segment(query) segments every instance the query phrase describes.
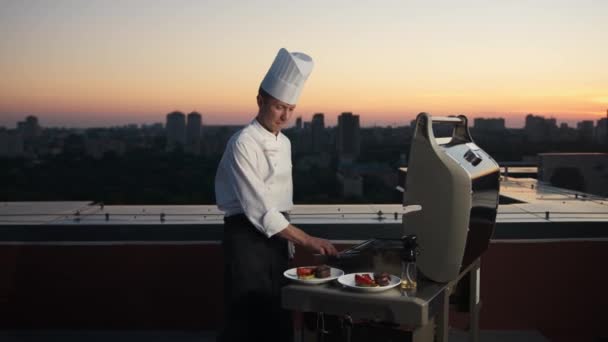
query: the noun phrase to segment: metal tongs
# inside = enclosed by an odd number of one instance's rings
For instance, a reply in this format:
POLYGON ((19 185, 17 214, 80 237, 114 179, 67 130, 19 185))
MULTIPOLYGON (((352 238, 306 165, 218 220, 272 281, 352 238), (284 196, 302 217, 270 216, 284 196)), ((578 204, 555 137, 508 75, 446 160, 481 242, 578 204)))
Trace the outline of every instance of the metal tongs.
POLYGON ((314 258, 319 260, 322 262, 327 262, 338 261, 350 258, 356 257, 360 255, 360 252, 355 250, 348 250, 340 252, 338 254, 334 256, 319 254, 313 254, 314 258))

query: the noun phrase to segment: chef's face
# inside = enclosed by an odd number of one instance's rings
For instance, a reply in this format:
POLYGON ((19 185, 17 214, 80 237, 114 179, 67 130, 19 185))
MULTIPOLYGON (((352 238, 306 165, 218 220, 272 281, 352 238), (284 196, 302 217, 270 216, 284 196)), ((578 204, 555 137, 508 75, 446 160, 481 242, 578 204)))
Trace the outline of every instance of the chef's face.
POLYGON ((291 117, 296 106, 278 100, 270 96, 263 96, 258 93, 257 100, 259 111, 257 117, 258 121, 268 130, 276 135, 284 127, 291 117))

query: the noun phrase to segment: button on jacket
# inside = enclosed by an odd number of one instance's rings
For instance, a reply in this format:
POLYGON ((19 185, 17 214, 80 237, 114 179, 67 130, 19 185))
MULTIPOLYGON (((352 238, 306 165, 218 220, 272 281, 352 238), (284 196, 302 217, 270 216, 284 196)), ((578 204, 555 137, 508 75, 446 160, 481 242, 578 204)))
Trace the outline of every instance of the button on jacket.
POLYGON ((291 147, 289 139, 281 133, 275 135, 264 128, 255 118, 250 124, 231 137, 221 160, 216 174, 215 183, 216 202, 220 210, 224 211, 226 216, 244 214, 259 231, 270 237, 287 227, 289 223, 282 213, 289 210, 293 207, 292 197, 293 193, 291 154, 291 147))

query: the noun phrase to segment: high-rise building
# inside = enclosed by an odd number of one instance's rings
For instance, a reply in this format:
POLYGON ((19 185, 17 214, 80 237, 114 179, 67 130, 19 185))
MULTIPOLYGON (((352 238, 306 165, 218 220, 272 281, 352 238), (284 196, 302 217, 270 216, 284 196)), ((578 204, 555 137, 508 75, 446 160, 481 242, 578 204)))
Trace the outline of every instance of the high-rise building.
POLYGON ((360 151, 360 131, 359 116, 349 112, 343 112, 338 118, 338 125, 337 130, 336 145, 339 158, 342 161, 353 161, 358 158, 360 151))
POLYGON ((179 145, 184 146, 186 141, 186 122, 184 113, 178 111, 174 111, 174 112, 167 114, 166 128, 167 140, 167 147, 170 151, 179 145))
POLYGON ((555 118, 546 119, 541 116, 536 116, 532 114, 528 114, 526 117, 525 128, 524 128, 526 136, 529 142, 533 142, 554 141, 557 137, 558 129, 555 118))
POLYGON ((474 118, 474 130, 493 131, 505 131, 505 122, 504 118, 474 118))
POLYGON ((320 152, 324 150, 326 145, 326 138, 324 120, 324 113, 317 113, 313 115, 311 123, 311 133, 312 147, 312 151, 316 153, 320 152))
POLYGON ((31 139, 40 136, 41 132, 41 128, 39 125, 37 116, 27 116, 25 120, 17 123, 17 128, 20 133, 25 140, 31 139))
POLYGON ((189 113, 187 117, 186 142, 186 147, 188 151, 195 154, 199 154, 201 151, 201 144, 202 122, 202 117, 200 113, 192 111, 194 112, 189 113))
POLYGON ((297 131, 298 129, 298 131, 302 129, 302 118, 301 116, 296 118, 295 127, 297 131))
POLYGON ((603 144, 608 145, 608 111, 607 109, 606 118, 599 119, 596 124, 595 137, 596 142, 600 144, 603 144))
POLYGON ((573 128, 569 127, 567 123, 564 122, 560 124, 560 125, 558 133, 558 140, 561 142, 576 142, 578 135, 577 131, 573 128))
POLYGON ((591 120, 585 120, 577 123, 577 128, 578 132, 579 140, 586 142, 590 142, 593 140, 594 134, 594 122, 591 120))

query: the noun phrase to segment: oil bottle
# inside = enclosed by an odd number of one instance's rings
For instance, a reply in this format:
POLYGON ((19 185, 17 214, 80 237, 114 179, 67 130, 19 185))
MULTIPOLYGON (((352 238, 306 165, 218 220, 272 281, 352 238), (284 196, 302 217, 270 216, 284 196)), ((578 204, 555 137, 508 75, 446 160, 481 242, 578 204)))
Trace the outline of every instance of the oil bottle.
POLYGON ((401 240, 403 244, 401 266, 401 281, 400 288, 402 296, 415 296, 417 288, 417 274, 416 257, 418 253, 418 244, 416 235, 404 235, 401 240))

